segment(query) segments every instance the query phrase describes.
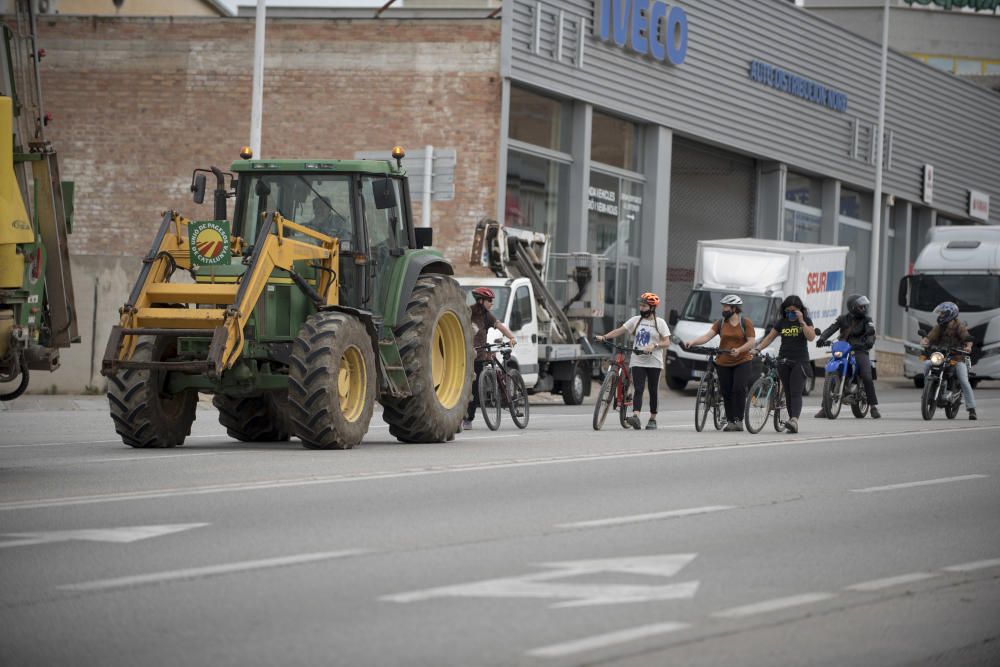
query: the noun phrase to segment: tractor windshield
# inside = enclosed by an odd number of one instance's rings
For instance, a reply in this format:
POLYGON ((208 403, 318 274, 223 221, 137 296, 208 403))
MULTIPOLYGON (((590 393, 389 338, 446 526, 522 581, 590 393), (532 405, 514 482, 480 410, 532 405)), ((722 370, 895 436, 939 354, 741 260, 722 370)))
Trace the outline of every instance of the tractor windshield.
MULTIPOLYGON (((286 218, 325 234, 338 238, 344 251, 352 250, 356 235, 353 223, 350 177, 345 175, 305 173, 307 174, 255 174, 250 178, 247 190, 247 200, 240 226, 246 242, 253 244, 266 212, 277 211, 286 218)), ((316 241, 304 236, 300 240, 312 243, 316 241)))

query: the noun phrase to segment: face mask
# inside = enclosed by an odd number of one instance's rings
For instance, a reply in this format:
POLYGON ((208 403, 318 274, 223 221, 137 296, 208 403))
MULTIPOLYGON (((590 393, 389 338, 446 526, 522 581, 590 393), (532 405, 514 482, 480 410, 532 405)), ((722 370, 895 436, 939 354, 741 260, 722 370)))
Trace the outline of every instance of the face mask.
POLYGON ((727 319, 733 315, 733 310, 724 309, 723 308, 722 313, 723 318, 727 319))
POLYGON ((793 320, 793 321, 797 319, 797 313, 798 312, 789 310, 785 312, 786 318, 789 320, 793 320))

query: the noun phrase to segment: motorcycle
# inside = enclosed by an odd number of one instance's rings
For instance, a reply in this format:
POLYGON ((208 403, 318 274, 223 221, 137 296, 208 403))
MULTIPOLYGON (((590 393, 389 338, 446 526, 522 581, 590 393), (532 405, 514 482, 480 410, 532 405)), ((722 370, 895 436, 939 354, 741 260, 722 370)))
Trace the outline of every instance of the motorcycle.
POLYGON ((931 420, 938 407, 944 408, 947 419, 954 419, 958 413, 963 397, 961 386, 955 369, 958 363, 967 363, 967 355, 961 348, 936 347, 925 348, 923 359, 930 359, 930 367, 925 377, 921 398, 921 413, 924 420, 931 420))
POLYGON ((839 415, 843 404, 848 404, 856 418, 864 418, 868 413, 870 407, 851 345, 844 341, 835 341, 831 347, 831 358, 826 367, 826 379, 824 383, 822 404, 828 419, 836 419, 839 415))

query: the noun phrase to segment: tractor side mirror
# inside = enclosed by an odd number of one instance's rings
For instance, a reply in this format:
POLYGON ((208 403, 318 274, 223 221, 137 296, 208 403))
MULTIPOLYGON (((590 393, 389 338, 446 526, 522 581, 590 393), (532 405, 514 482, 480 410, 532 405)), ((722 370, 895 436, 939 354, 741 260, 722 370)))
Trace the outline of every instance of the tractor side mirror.
POLYGON ((381 178, 372 181, 373 195, 377 210, 382 210, 396 207, 397 203, 395 193, 395 189, 390 178, 381 178))
POLYGON ((270 194, 270 186, 262 179, 256 183, 255 190, 255 194, 260 197, 264 197, 270 194))
POLYGON ((206 190, 206 175, 201 173, 195 175, 190 188, 193 195, 193 200, 195 204, 203 204, 206 190))
POLYGON ((679 320, 679 314, 676 309, 672 309, 669 314, 669 318, 668 322, 670 327, 675 327, 679 320))
POLYGON ((432 228, 426 227, 418 227, 414 229, 416 248, 419 249, 433 246, 433 232, 432 228))

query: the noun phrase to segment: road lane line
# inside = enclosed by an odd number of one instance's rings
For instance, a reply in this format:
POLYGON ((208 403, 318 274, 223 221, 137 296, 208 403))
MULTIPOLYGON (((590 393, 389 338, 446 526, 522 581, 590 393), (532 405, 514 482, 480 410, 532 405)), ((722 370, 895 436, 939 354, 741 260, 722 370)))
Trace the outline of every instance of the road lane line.
POLYGON ((642 514, 594 520, 557 524, 556 528, 563 528, 567 529, 600 527, 620 525, 705 514, 727 510, 736 509, 736 506, 722 505, 724 506, 709 506, 653 513, 642 514))
POLYGON ((394 479, 463 472, 488 471, 538 466, 594 462, 637 458, 737 451, 814 444, 822 445, 842 441, 861 441, 894 437, 910 437, 916 433, 974 432, 1000 429, 1000 425, 962 428, 880 433, 834 437, 821 436, 795 439, 782 437, 772 441, 699 446, 676 449, 649 449, 623 450, 590 454, 503 460, 480 463, 472 463, 393 471, 385 471, 250 482, 236 482, 227 484, 168 488, 112 494, 5 501, 0 503, 0 511, 84 505, 100 503, 206 494, 249 491, 377 480, 394 479))
POLYGON ((711 614, 715 618, 742 618, 758 614, 767 613, 828 600, 835 598, 837 594, 829 593, 809 593, 770 600, 732 608, 711 614))
POLYGON ((588 651, 679 631, 688 628, 689 624, 671 622, 641 626, 629 629, 594 636, 582 639, 539 648, 528 651, 527 655, 535 657, 554 658, 562 657, 588 651))
POLYGON ((883 486, 871 487, 860 489, 852 489, 851 491, 855 493, 867 493, 910 488, 917 487, 980 479, 988 478, 990 475, 978 474, 967 475, 933 479, 904 483, 883 486))
POLYGON ((186 569, 92 581, 58 586, 58 590, 75 592, 108 590, 150 584, 207 577, 246 571, 288 566, 347 557, 370 553, 370 550, 355 549, 338 551, 304 554, 293 556, 238 562, 220 565, 186 569))
POLYGON ((861 592, 871 592, 906 584, 927 580, 939 576, 935 573, 921 572, 913 573, 878 579, 847 586, 845 590, 861 592))
POLYGON ((1000 567, 1000 558, 994 559, 978 561, 946 567, 941 569, 948 572, 968 572, 995 567, 1000 567))

